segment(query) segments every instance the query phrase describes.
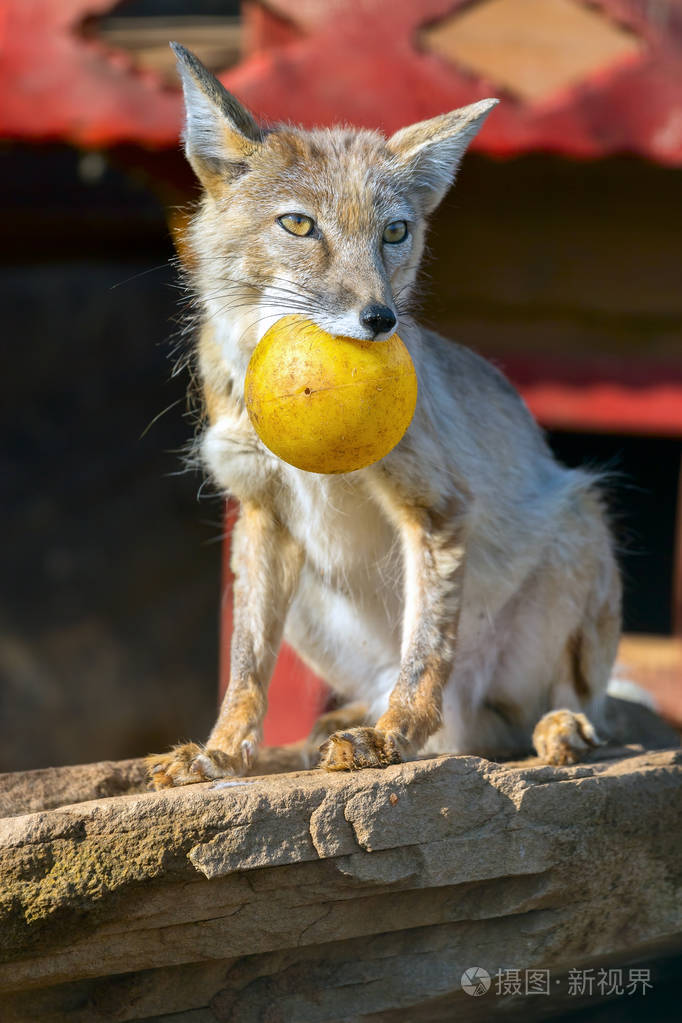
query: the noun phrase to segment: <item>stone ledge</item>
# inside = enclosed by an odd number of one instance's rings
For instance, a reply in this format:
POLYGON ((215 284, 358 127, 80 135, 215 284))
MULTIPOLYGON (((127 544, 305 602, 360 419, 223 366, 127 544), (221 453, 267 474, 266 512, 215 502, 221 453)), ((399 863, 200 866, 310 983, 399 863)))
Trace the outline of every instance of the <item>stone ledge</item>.
MULTIPOLYGON (((375 1018, 401 1010, 416 1019, 420 1005, 438 1004, 428 1019, 476 1018, 475 1001, 462 994, 459 981, 465 967, 482 964, 490 971, 539 967, 561 971, 595 959, 621 961, 682 938, 680 825, 682 821, 682 751, 619 750, 599 761, 564 769, 533 764, 501 765, 474 757, 445 756, 350 776, 310 771, 174 790, 115 795, 8 818, 0 823, 0 1001, 2 1021, 75 1021, 176 1019, 195 1022, 260 1019, 314 1021, 375 1018)), ((60 798, 68 794, 67 771, 75 771, 78 799, 91 783, 140 786, 138 762, 61 770, 60 798)))

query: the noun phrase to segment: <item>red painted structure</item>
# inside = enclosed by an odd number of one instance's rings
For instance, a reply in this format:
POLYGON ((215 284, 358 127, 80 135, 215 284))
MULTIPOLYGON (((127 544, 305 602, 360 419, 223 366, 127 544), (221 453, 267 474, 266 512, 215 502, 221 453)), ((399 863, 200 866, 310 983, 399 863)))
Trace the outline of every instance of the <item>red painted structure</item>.
MULTIPOLYGON (((481 152, 503 156, 538 150, 586 158, 629 151, 668 165, 682 165, 682 6, 674 0, 594 0, 584 5, 638 40, 637 52, 584 74, 578 82, 532 102, 519 100, 491 80, 425 48, 420 31, 475 5, 466 0, 317 0, 268 0, 267 7, 251 1, 243 6, 248 53, 244 61, 220 78, 263 119, 290 120, 308 125, 344 121, 389 131, 488 95, 501 95, 501 103, 473 146, 481 152)), ((25 140, 64 140, 90 148, 132 143, 158 149, 176 147, 182 117, 180 91, 166 88, 156 75, 136 69, 129 54, 109 49, 85 28, 88 19, 111 10, 113 0, 4 0, 0 9, 0 137, 25 140)), ((682 367, 639 369, 635 380, 629 368, 610 362, 605 369, 584 363, 575 368, 510 360, 505 367, 544 426, 570 429, 682 436, 682 367)), ((307 673, 285 652, 273 683, 267 739, 274 742, 295 738, 313 716, 321 695, 307 673), (292 694, 288 681, 296 672, 306 679, 291 718, 292 694)), ((223 635, 231 635, 231 612, 228 598, 223 609, 223 635)), ((227 639, 221 677, 226 683, 227 639)), ((682 612, 682 567, 679 598, 682 612)))
POLYGON ((610 359, 557 360, 538 356, 505 358, 503 369, 519 389, 532 413, 547 428, 567 431, 669 437, 682 437, 682 361, 647 365, 643 359, 636 365, 629 363, 616 364, 610 359))
MULTIPOLYGON (((346 121, 391 132, 408 123, 500 91, 495 81, 465 71, 419 45, 418 32, 464 7, 470 0, 367 0, 360 7, 355 0, 268 0, 267 8, 253 2, 244 4, 245 33, 251 52, 240 65, 219 77, 262 118, 293 120, 307 125, 346 121)), ((136 71, 129 55, 108 49, 83 28, 88 19, 111 10, 113 0, 5 0, 0 8, 0 137, 66 140, 89 147, 135 142, 145 146, 175 147, 181 122, 180 92, 167 90, 153 74, 136 71)), ((666 164, 682 164, 682 7, 677 2, 655 3, 644 0, 594 0, 589 4, 632 32, 642 43, 640 55, 596 70, 573 88, 557 91, 540 103, 524 103, 502 93, 500 105, 473 147, 500 156, 541 149, 576 156, 602 156, 617 152, 635 152, 666 164)))

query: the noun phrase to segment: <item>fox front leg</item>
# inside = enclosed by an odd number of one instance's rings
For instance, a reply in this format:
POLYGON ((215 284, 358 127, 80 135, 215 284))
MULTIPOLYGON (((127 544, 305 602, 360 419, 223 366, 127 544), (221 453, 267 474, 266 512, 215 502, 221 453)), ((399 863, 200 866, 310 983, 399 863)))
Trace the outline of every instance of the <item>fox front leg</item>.
POLYGON ((149 757, 148 765, 152 782, 157 789, 245 773, 251 765, 262 734, 262 724, 267 705, 267 691, 281 639, 286 615, 298 581, 302 559, 301 548, 270 511, 253 502, 243 502, 232 539, 232 565, 234 574, 233 607, 234 621, 231 648, 231 679, 218 716, 205 746, 194 743, 181 744, 168 753, 149 757))
POLYGON ((417 504, 385 482, 381 494, 382 503, 399 531, 403 547, 405 604, 400 674, 390 697, 388 710, 379 719, 374 728, 362 727, 335 732, 321 747, 321 766, 327 770, 359 769, 366 767, 382 767, 405 760, 416 753, 441 725, 442 691, 450 675, 454 659, 464 567, 463 520, 460 502, 451 502, 440 512, 417 504))

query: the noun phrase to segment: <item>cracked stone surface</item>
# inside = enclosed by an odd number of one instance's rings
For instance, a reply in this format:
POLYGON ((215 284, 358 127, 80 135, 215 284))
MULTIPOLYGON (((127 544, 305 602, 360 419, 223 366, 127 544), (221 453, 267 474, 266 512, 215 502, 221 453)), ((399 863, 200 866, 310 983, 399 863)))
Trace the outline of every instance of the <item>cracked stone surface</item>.
MULTIPOLYGON (((461 991, 460 977, 473 958, 493 975, 499 969, 552 968, 557 974, 585 963, 629 959, 653 947, 672 947, 682 940, 682 750, 601 750, 601 759, 572 767, 551 768, 532 761, 506 766, 474 757, 443 756, 374 771, 330 775, 312 771, 249 779, 229 787, 207 784, 155 793, 144 791, 137 761, 58 770, 52 793, 46 772, 34 772, 45 808, 17 814, 0 821, 0 1018, 4 1021, 168 1020, 207 1023, 218 1021, 442 1020, 487 1018, 494 1002, 482 1006, 461 991), (79 801, 85 793, 120 792, 126 778, 132 791, 79 801), (70 770, 75 801, 61 806, 69 791, 70 770)), ((4 812, 12 812, 12 791, 25 807, 19 778, 5 784, 4 812)))

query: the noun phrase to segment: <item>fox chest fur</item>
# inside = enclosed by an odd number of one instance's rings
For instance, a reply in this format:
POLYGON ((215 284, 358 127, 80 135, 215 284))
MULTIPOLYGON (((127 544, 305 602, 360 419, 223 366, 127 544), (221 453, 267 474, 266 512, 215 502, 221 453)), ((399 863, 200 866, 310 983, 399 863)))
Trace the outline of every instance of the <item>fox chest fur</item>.
POLYGON ((235 407, 232 414, 224 414, 208 429, 202 440, 203 457, 213 476, 226 491, 242 501, 267 501, 275 514, 304 551, 305 568, 332 589, 351 594, 358 600, 376 574, 393 588, 400 590, 399 565, 400 559, 396 533, 372 494, 372 474, 363 470, 344 475, 321 475, 305 472, 283 462, 265 448, 256 435, 245 412, 235 407))

